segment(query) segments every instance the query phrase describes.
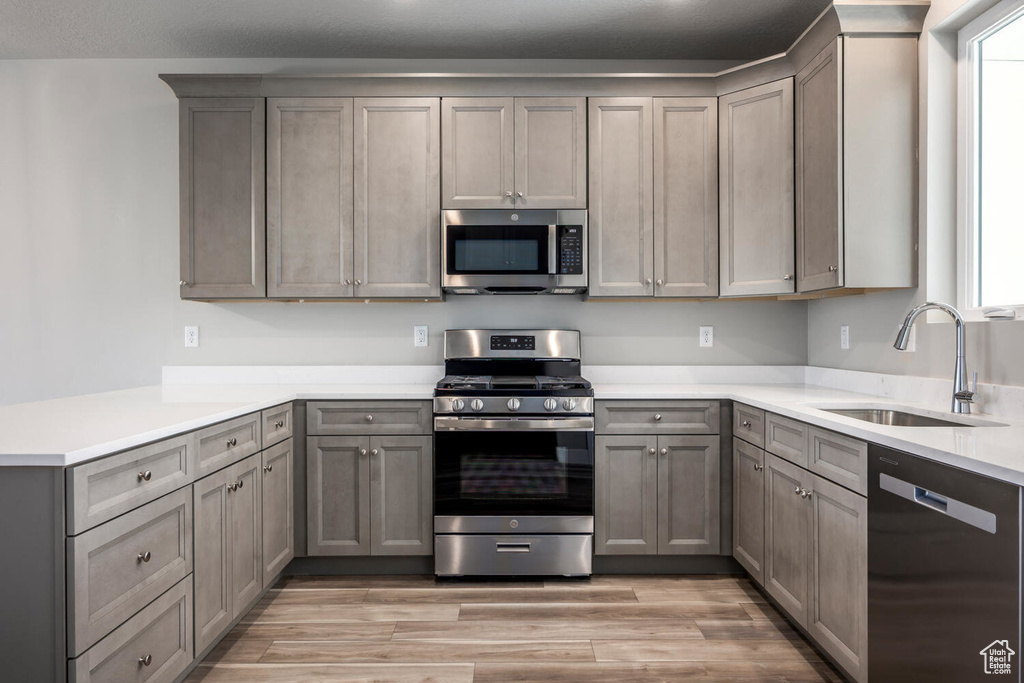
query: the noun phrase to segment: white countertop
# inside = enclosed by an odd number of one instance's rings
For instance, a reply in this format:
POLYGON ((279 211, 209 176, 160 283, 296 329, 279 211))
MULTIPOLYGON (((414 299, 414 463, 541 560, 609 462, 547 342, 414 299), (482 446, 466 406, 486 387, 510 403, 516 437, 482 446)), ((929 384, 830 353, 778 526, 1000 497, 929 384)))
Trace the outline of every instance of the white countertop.
MULTIPOLYGON (((0 466, 68 466, 293 400, 430 399, 434 382, 408 384, 351 384, 165 385, 0 407, 0 466)), ((751 384, 597 383, 595 389, 597 399, 729 399, 889 447, 1024 486, 1024 419, 977 415, 967 419, 1004 425, 913 428, 880 426, 824 412, 814 406, 861 404, 908 407, 946 419, 957 418, 910 402, 807 384, 751 384)))

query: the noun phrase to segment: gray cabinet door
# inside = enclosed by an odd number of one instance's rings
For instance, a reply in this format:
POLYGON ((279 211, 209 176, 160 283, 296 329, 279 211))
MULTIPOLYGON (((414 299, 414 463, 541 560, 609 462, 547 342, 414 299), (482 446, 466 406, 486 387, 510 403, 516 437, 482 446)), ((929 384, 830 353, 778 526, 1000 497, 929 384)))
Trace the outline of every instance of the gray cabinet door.
POLYGON ((765 497, 764 451, 739 439, 733 437, 733 555, 757 583, 764 585, 765 497))
POLYGON ((289 439, 262 452, 262 554, 263 558, 262 581, 265 587, 284 569, 294 556, 293 479, 293 441, 289 439))
POLYGON ((370 555, 370 493, 369 438, 357 436, 307 437, 307 555, 370 555))
POLYGON ((794 240, 793 135, 793 80, 789 78, 722 96, 719 101, 720 292, 722 296, 753 296, 793 293, 795 283, 794 240))
POLYGON ((200 652, 230 626, 232 619, 230 579, 230 557, 228 485, 232 469, 228 468, 197 481, 193 486, 194 506, 194 536, 195 628, 196 652, 200 652))
POLYGON ((180 293, 184 299, 259 298, 266 296, 265 167, 265 100, 261 98, 185 98, 179 104, 180 214, 180 293))
POLYGON ((637 555, 657 553, 658 487, 657 436, 598 436, 595 440, 595 554, 602 555, 622 554, 637 555))
POLYGON ((839 287, 843 285, 843 215, 842 188, 843 176, 842 39, 841 35, 796 75, 796 200, 797 286, 801 292, 839 287))
POLYGON ((653 102, 651 98, 589 98, 589 210, 590 247, 589 262, 589 294, 595 297, 652 296, 654 291, 653 136, 653 102))
POLYGON ((773 455, 766 454, 766 474, 765 550, 766 554, 764 584, 767 591, 796 622, 806 628, 808 619, 809 584, 811 575, 811 556, 810 551, 812 506, 810 498, 801 493, 813 490, 810 473, 773 455))
POLYGON ((669 297, 716 297, 719 289, 718 218, 718 162, 717 133, 718 119, 716 98, 654 98, 654 170, 653 179, 655 295, 669 297))
POLYGON ((867 499, 818 476, 813 476, 811 557, 810 604, 807 629, 813 639, 830 654, 858 681, 866 680, 867 674, 867 499))
POLYGON ((352 295, 353 196, 353 123, 352 100, 343 98, 274 98, 267 101, 267 284, 269 297, 347 297, 352 295))
POLYGON ((720 449, 718 436, 659 436, 658 441, 658 555, 683 554, 714 555, 720 552, 720 449))
POLYGON ((354 293, 355 297, 427 298, 440 296, 440 101, 436 98, 368 98, 354 100, 354 293))
POLYGON ((587 208, 587 166, 586 147, 587 141, 586 120, 587 102, 585 97, 521 97, 515 99, 515 204, 517 208, 556 209, 587 208))
POLYGON ((370 505, 371 555, 432 555, 433 526, 432 473, 432 436, 378 436, 370 438, 370 505))
POLYGON ((261 513, 262 489, 260 456, 255 455, 229 468, 228 511, 230 550, 230 580, 232 612, 232 619, 238 618, 263 589, 262 574, 262 551, 261 513))
POLYGON ((515 154, 514 149, 514 101, 512 97, 499 98, 470 97, 466 98, 444 98, 441 102, 442 130, 442 167, 443 209, 510 208, 514 205, 515 154))

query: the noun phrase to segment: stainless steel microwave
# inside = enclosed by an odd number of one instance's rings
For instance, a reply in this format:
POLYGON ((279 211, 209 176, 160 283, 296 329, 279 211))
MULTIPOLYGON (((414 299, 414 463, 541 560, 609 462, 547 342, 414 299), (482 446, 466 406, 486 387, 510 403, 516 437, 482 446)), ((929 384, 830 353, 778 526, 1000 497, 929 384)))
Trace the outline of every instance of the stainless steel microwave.
POLYGON ((587 289, 587 210, 529 210, 491 209, 487 210, 444 211, 442 230, 442 285, 446 292, 456 294, 577 294, 587 289))

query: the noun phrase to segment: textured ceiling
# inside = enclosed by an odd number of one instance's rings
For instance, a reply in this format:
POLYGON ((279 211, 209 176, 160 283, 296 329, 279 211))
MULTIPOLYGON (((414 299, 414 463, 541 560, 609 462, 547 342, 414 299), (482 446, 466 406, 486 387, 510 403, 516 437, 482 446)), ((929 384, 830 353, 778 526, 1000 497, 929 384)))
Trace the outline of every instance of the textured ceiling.
POLYGON ((183 57, 395 58, 622 59, 756 59, 784 51, 829 3, 823 0, 0 0, 0 58, 160 58, 183 57))

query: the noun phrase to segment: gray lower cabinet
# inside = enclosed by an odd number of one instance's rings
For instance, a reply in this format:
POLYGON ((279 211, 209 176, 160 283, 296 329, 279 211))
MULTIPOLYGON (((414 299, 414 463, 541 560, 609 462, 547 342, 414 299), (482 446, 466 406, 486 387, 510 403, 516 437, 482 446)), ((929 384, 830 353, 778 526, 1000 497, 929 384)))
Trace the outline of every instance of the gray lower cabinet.
POLYGON ((630 436, 597 436, 595 444, 595 554, 717 554, 720 549, 719 437, 715 436, 668 436, 634 435, 630 436))
POLYGON ((261 455, 262 480, 262 584, 265 588, 287 565, 295 555, 293 503, 294 492, 293 451, 293 440, 289 439, 263 451, 261 455))
POLYGON ((720 292, 722 296, 751 296, 786 294, 795 292, 794 231, 793 120, 793 79, 789 78, 725 95, 719 99, 720 292))
POLYGON ((765 454, 763 450, 734 437, 733 444, 733 555, 757 583, 764 584, 765 532, 765 477, 764 468, 765 454))
POLYGON ((430 555, 432 551, 432 437, 428 436, 316 436, 307 438, 307 551, 309 555, 430 555))
POLYGON ((768 453, 766 458, 765 549, 764 585, 767 591, 800 626, 807 628, 809 609, 809 587, 812 570, 810 558, 812 515, 812 501, 805 492, 813 491, 812 476, 809 472, 768 453))
POLYGON ((180 160, 180 295, 184 299, 259 298, 266 296, 265 167, 265 100, 261 98, 186 98, 180 100, 179 156, 180 160))
POLYGON ((262 589, 261 474, 260 456, 252 456, 244 460, 196 482, 193 488, 195 515, 195 585, 196 603, 195 626, 196 650, 200 652, 221 635, 237 616, 258 596, 262 589))

